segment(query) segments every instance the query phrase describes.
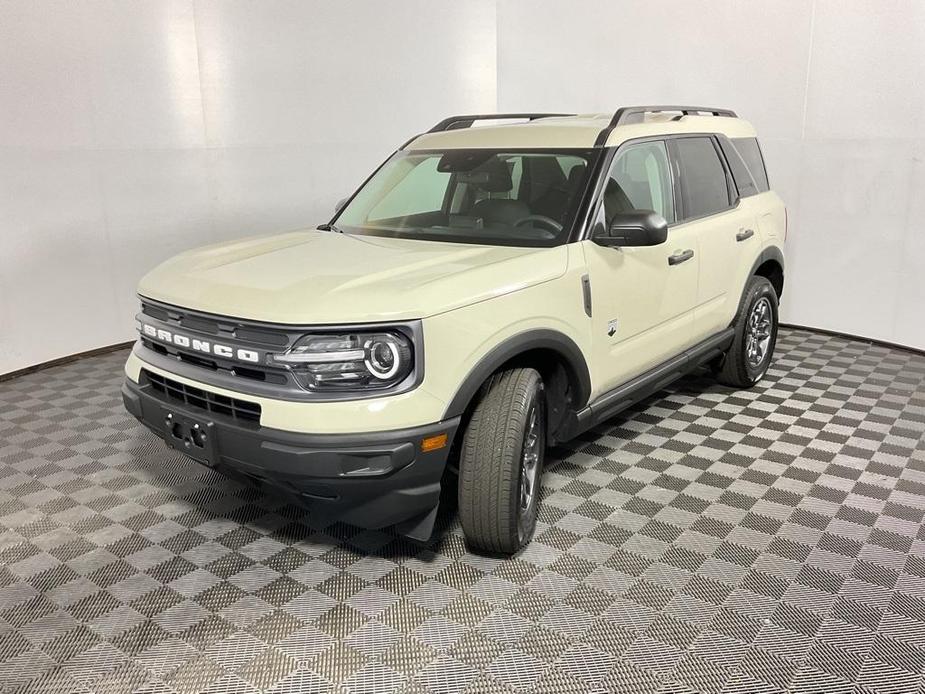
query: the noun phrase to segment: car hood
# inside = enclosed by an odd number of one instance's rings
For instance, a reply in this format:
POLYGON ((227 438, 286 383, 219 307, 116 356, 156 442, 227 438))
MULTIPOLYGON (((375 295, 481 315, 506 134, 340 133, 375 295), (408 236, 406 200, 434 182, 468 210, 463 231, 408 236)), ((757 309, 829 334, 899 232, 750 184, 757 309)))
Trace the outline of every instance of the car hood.
POLYGON ((328 324, 383 321, 422 318, 515 291, 558 277, 566 271, 567 255, 565 247, 537 249, 463 244, 364 236, 310 230, 239 240, 185 252, 161 264, 139 282, 140 295, 180 307, 221 315, 268 322, 294 324, 328 324))

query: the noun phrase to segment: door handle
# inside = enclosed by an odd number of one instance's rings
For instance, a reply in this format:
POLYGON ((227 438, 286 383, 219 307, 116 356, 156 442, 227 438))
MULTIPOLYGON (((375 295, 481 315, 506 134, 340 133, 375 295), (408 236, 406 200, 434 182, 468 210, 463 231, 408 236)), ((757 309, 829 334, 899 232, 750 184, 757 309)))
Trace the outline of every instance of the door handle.
POLYGON ((754 235, 754 231, 751 229, 741 229, 736 235, 736 241, 741 242, 746 240, 750 238, 754 235))
POLYGON ((668 257, 668 265, 673 266, 678 265, 694 257, 694 252, 691 248, 683 251, 678 251, 669 256, 668 257))

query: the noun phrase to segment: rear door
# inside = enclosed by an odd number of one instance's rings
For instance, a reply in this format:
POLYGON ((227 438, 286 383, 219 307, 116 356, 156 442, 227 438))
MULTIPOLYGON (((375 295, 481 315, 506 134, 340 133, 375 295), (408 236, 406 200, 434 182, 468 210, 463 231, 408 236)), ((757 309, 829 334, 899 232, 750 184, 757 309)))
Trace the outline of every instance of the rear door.
POLYGON ((741 204, 748 204, 754 211, 758 225, 755 231, 763 237, 762 242, 771 242, 781 244, 785 241, 786 229, 786 214, 782 202, 776 194, 770 191, 768 178, 762 153, 756 138, 740 138, 730 139, 720 136, 719 141, 736 184, 741 204))
POLYGON ((738 204, 737 191, 716 137, 711 134, 673 137, 668 144, 677 181, 679 194, 680 221, 678 227, 695 236, 700 250, 699 280, 692 326, 692 337, 695 343, 708 338, 726 328, 734 316, 742 290, 742 268, 747 255, 760 245, 760 238, 755 233, 755 216, 750 206, 738 204))
POLYGON ((593 342, 592 379, 596 386, 594 396, 620 385, 680 353, 691 344, 691 330, 697 291, 699 253, 695 233, 690 229, 671 226, 676 218, 671 169, 666 143, 662 140, 629 143, 620 147, 610 167, 597 212, 595 228, 606 228, 617 213, 638 210, 653 210, 664 217, 670 224, 667 243, 649 247, 603 247, 590 240, 583 242, 591 289, 593 342))

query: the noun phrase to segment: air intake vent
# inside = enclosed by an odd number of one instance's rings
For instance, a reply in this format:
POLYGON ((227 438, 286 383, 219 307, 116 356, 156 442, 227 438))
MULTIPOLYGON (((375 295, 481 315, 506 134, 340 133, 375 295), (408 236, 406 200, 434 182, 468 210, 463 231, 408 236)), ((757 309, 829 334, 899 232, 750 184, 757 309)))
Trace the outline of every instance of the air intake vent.
POLYGON ((253 423, 259 423, 261 412, 261 406, 257 403, 221 395, 202 389, 190 386, 142 368, 142 384, 148 383, 155 392, 161 395, 163 400, 182 403, 209 413, 230 417, 242 422, 253 423))

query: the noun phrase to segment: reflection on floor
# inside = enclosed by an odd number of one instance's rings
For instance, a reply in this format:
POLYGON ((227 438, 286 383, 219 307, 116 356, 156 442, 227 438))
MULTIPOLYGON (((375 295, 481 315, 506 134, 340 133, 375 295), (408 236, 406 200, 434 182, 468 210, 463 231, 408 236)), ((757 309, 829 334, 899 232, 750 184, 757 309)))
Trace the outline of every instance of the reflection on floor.
POLYGON ((468 554, 451 510, 443 512, 439 534, 425 547, 384 532, 335 525, 320 529, 284 498, 234 483, 171 452, 123 411, 118 391, 125 352, 91 358, 0 384, 0 691, 69 692, 633 692, 922 692, 925 674, 925 356, 803 331, 786 330, 767 380, 750 392, 733 392, 704 377, 688 379, 550 456, 536 541, 512 561, 468 554))

